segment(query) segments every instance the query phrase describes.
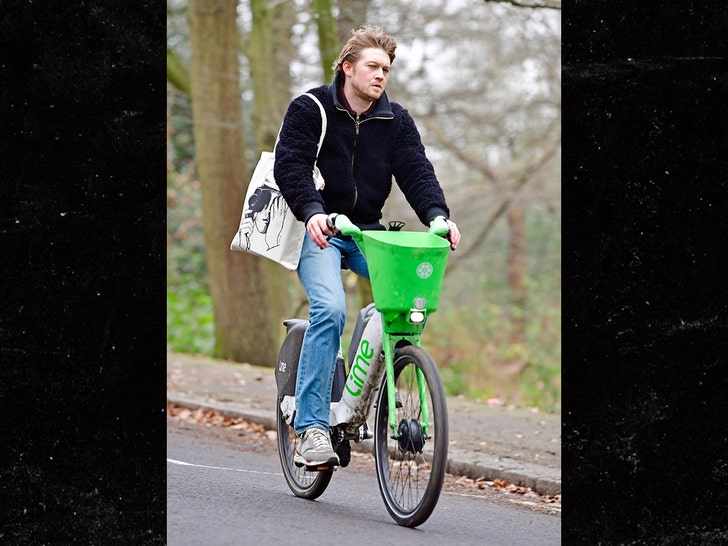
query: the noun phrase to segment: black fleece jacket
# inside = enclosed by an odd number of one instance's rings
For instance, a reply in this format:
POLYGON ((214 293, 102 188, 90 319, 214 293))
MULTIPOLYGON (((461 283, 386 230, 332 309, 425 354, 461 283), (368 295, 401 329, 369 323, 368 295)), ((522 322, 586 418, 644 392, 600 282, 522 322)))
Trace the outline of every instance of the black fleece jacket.
POLYGON ((368 112, 357 117, 340 103, 336 91, 341 74, 337 74, 332 85, 315 88, 308 91, 320 100, 327 115, 327 131, 317 163, 325 182, 324 190, 318 191, 314 187, 312 172, 321 131, 320 109, 311 98, 303 95, 292 101, 285 116, 275 154, 274 176, 281 192, 297 218, 305 223, 315 213, 344 213, 358 226, 371 226, 379 223, 385 201, 390 194, 393 176, 420 220, 427 226, 438 214, 449 218, 449 210, 432 165, 428 159, 418 131, 409 113, 400 105, 389 101, 384 92, 368 112))

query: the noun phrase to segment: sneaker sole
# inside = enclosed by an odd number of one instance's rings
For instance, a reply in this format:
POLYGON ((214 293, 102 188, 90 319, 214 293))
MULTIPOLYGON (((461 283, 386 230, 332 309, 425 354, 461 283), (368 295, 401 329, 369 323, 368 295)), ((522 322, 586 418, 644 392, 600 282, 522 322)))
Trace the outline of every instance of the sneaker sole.
POLYGON ((337 456, 331 457, 329 459, 320 462, 308 460, 296 453, 294 455, 294 463, 298 468, 305 466, 308 471, 321 471, 330 470, 340 465, 340 462, 337 456))

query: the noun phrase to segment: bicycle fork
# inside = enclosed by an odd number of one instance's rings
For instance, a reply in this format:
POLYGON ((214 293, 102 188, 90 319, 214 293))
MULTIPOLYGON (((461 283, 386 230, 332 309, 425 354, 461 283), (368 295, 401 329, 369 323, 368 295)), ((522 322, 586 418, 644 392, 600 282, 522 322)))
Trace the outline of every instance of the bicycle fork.
MULTIPOLYGON (((418 334, 394 335, 385 332, 383 335, 383 343, 387 384, 388 408, 388 420, 393 439, 399 438, 399 431, 396 412, 397 409, 396 402, 397 395, 395 385, 394 356, 394 350, 397 343, 401 340, 405 340, 413 345, 420 346, 420 339, 418 334)), ((421 420, 420 424, 425 439, 430 439, 429 430, 430 422, 426 391, 426 383, 423 372, 417 367, 416 375, 421 414, 420 418, 421 420)))

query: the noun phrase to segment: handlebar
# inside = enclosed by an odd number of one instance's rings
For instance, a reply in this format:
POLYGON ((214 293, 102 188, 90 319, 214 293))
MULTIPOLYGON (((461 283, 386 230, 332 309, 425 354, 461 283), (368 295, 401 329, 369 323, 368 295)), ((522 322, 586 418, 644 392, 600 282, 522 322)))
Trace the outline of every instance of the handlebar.
MULTIPOLYGON (((361 229, 354 224, 348 217, 342 214, 333 213, 328 216, 327 222, 330 229, 336 233, 341 233, 342 235, 353 236, 357 239, 361 237, 361 229)), ((428 232, 442 237, 447 237, 449 233, 449 227, 446 219, 442 216, 437 216, 432 222, 428 232)))
POLYGON ((343 235, 352 236, 356 237, 361 235, 361 230, 346 216, 342 214, 333 213, 328 216, 327 222, 331 230, 336 234, 337 232, 343 235))

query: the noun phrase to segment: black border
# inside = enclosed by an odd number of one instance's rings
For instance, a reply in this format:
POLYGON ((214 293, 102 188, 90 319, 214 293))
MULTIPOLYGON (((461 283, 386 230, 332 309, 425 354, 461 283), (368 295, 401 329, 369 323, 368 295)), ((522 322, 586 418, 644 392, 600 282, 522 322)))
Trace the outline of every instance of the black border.
MULTIPOLYGON (((573 0, 563 5, 563 150, 564 544, 717 544, 726 541, 728 442, 725 425, 728 315, 722 257, 726 249, 726 173, 728 80, 724 66, 726 15, 725 4, 608 2, 600 5, 573 0)), ((164 543, 166 479, 165 450, 165 281, 164 240, 165 5, 152 1, 111 5, 5 2, 0 13, 3 149, 3 214, 1 218, 3 309, 0 319, 0 387, 5 435, 0 483, 3 499, 0 539, 14 543, 164 543)))
POLYGON ((563 257, 563 544, 716 544, 728 542, 725 509, 728 504, 728 436, 726 429, 728 378, 728 294, 722 259, 728 248, 728 77, 725 58, 728 15, 725 4, 636 2, 616 1, 598 4, 573 0, 563 5, 563 257))
POLYGON ((0 276, 3 280, 3 309, 0 321, 0 388, 4 426, 0 488, 3 507, 0 523, 0 543, 164 544, 166 527, 165 343, 165 218, 166 7, 162 1, 106 3, 5 2, 0 10, 0 70, 2 74, 3 182, 0 276))

